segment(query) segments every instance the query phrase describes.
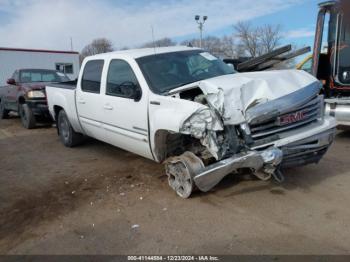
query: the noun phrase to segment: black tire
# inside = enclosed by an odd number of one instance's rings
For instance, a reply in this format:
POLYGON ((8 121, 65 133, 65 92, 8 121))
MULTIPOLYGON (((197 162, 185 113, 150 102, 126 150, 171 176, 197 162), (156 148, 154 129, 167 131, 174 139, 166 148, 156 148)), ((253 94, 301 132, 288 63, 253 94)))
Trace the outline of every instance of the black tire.
POLYGON ((21 119, 21 120, 23 127, 28 128, 26 129, 31 129, 35 128, 36 124, 36 120, 34 115, 30 107, 26 104, 19 104, 18 109, 18 113, 21 119))
POLYGON ((58 133, 60 137, 61 142, 67 147, 74 147, 82 143, 84 139, 84 136, 74 131, 64 110, 61 110, 58 115, 57 119, 57 123, 58 133))
POLYGON ((7 110, 5 109, 5 105, 3 99, 1 99, 0 104, 0 119, 4 119, 8 118, 9 114, 9 110, 7 110))

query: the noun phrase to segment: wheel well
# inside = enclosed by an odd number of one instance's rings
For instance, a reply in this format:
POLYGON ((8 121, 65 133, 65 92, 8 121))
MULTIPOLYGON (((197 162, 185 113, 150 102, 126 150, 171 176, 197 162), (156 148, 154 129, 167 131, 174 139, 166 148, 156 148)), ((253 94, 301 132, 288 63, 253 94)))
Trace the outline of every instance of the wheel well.
POLYGON ((187 151, 189 151, 199 155, 206 150, 204 146, 201 145, 199 140, 194 138, 189 135, 186 135, 178 133, 173 133, 166 130, 159 130, 155 133, 154 144, 154 152, 155 156, 159 162, 163 162, 165 160, 169 157, 174 156, 178 156, 182 154, 187 151))
POLYGON ((61 110, 65 110, 61 107, 56 105, 53 107, 54 111, 54 118, 56 123, 57 131, 58 136, 59 134, 58 118, 59 113, 61 110))
POLYGON ((57 123, 57 121, 58 115, 61 110, 63 110, 63 108, 59 106, 55 105, 53 109, 54 109, 54 116, 57 123))

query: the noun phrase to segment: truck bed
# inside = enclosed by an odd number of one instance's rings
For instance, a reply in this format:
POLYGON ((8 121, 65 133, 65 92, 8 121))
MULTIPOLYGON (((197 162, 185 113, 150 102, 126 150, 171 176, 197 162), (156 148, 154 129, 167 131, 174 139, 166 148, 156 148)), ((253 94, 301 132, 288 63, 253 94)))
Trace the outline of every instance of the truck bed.
POLYGON ((50 113, 54 120, 57 120, 59 110, 64 109, 74 130, 79 133, 82 133, 82 129, 79 122, 76 105, 76 81, 70 81, 68 82, 52 84, 46 86, 47 100, 50 113))
POLYGON ((76 89, 77 85, 77 80, 73 80, 71 81, 64 82, 58 83, 56 83, 50 84, 50 87, 53 87, 67 89, 74 89, 72 90, 76 89))

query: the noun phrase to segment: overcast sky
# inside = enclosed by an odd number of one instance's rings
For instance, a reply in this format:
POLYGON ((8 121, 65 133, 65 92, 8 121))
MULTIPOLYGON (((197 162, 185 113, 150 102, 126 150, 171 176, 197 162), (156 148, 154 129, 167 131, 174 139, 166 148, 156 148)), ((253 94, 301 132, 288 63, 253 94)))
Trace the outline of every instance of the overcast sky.
POLYGON ((276 23, 281 24, 287 41, 291 41, 299 45, 310 44, 313 36, 317 11, 317 0, 187 0, 129 0, 0 0, 0 47, 39 48, 66 50, 70 49, 70 37, 73 38, 74 49, 79 51, 94 38, 106 37, 112 40, 116 48, 137 46, 152 39, 151 26, 154 26, 155 38, 169 37, 179 41, 188 38, 197 37, 198 29, 194 20, 194 14, 208 15, 209 19, 205 26, 205 35, 219 35, 232 34, 232 25, 239 20, 251 21, 255 24, 276 23))

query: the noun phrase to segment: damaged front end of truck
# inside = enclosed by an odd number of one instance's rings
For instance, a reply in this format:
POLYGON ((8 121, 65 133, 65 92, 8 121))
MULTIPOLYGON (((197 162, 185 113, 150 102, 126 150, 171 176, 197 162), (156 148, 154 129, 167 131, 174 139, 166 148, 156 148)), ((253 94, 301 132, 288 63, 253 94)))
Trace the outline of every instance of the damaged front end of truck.
POLYGON ((247 80, 240 88, 227 88, 225 83, 227 79, 214 81, 203 81, 194 86, 179 90, 175 90, 172 95, 182 99, 186 99, 204 105, 184 119, 178 132, 199 142, 196 149, 191 148, 175 156, 169 156, 165 162, 169 184, 182 198, 188 198, 196 187, 205 193, 217 185, 224 177, 230 174, 248 170, 262 180, 268 180, 273 178, 280 182, 284 181, 281 169, 307 164, 318 163, 333 141, 335 130, 335 123, 333 119, 324 117, 324 105, 323 96, 318 95, 321 87, 318 81, 312 81, 302 88, 283 88, 271 90, 271 83, 264 81, 247 80))

